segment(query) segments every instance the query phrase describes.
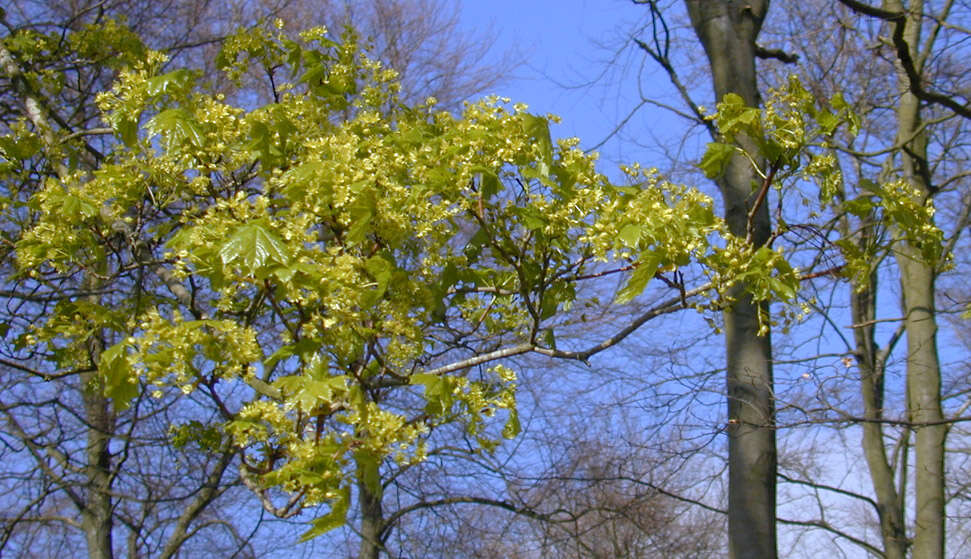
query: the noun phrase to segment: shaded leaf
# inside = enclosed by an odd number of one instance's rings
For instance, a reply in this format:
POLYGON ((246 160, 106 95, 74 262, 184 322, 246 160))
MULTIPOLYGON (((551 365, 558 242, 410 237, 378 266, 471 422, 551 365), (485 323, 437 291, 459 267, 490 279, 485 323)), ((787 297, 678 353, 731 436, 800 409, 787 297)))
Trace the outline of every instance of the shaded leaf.
POLYGON ((521 431, 521 426, 517 410, 514 408, 509 410, 509 416, 505 425, 502 431, 502 436, 507 439, 515 438, 521 431))
POLYGON ((138 395, 139 389, 137 379, 133 373, 124 343, 118 343, 107 349, 101 353, 99 364, 99 370, 104 380, 104 394, 111 399, 116 412, 128 409, 131 401, 138 395))

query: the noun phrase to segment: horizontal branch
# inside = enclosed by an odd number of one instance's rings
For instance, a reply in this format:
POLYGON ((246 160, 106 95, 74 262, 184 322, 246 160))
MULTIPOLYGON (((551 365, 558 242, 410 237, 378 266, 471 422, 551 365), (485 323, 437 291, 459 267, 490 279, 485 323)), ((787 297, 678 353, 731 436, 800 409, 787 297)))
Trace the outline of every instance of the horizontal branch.
POLYGON ((884 557, 883 551, 877 547, 867 542, 835 528, 827 522, 822 520, 812 520, 806 521, 787 519, 779 517, 776 520, 781 524, 818 528, 831 533, 867 550, 876 557, 884 557))
POLYGON ((490 352, 463 360, 455 362, 433 369, 425 371, 425 374, 438 375, 443 375, 462 370, 501 359, 524 354, 538 349, 534 344, 521 344, 516 346, 490 352))
POLYGON ((653 307, 639 316, 626 327, 611 337, 583 351, 563 351, 550 348, 534 348, 535 352, 552 357, 577 360, 585 362, 591 357, 619 343, 632 334, 648 321, 663 315, 687 308, 685 304, 686 299, 699 295, 712 289, 713 285, 709 283, 671 298, 653 307))

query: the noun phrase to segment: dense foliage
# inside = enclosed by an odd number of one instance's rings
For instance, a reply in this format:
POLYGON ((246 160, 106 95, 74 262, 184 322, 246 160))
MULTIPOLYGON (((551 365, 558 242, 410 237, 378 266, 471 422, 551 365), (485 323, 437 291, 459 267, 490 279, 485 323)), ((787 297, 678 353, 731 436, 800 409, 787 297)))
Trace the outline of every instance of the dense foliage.
MULTIPOLYGON (((460 114, 439 110, 434 99, 413 107, 400 101, 394 72, 368 57, 349 31, 338 41, 319 28, 294 37, 277 30, 247 29, 227 39, 219 55, 220 87, 198 69, 173 66, 164 54, 149 49, 121 23, 108 21, 62 36, 26 31, 4 39, 2 66, 22 112, 7 121, 0 137, 0 182, 8 299, 29 303, 38 322, 8 325, 22 368, 44 378, 79 376, 89 395, 109 398, 117 414, 139 399, 191 398, 211 414, 171 424, 171 444, 237 452, 242 480, 273 514, 287 517, 315 504, 331 507, 304 536, 312 538, 344 522, 354 490, 380 495, 384 465, 422 462, 431 431, 446 425, 459 426, 475 452, 487 453, 520 430, 516 404, 517 375, 507 358, 528 353, 581 361, 618 343, 654 316, 689 307, 708 313, 736 304, 740 285, 755 302, 794 300, 799 289, 798 256, 777 240, 823 215, 872 217, 881 241, 861 246, 853 232, 825 228, 840 262, 832 269, 862 284, 874 261, 905 240, 934 266, 945 260, 940 231, 933 226, 933 206, 902 181, 868 185, 865 192, 847 201, 831 140, 834 134, 855 134, 856 119, 840 97, 820 104, 794 79, 761 109, 746 107, 740 96, 726 96, 709 122, 719 132, 699 166, 711 178, 719 177, 734 156, 745 155, 762 181, 752 185, 753 215, 774 191, 781 198, 812 190, 806 224, 779 222, 769 241, 755 249, 751 233, 732 236, 708 197, 634 164, 625 168, 626 184, 614 184, 596 169, 596 156, 579 150, 577 139, 553 140, 549 118, 497 97, 466 105, 460 114), (602 342, 584 350, 568 336, 572 309, 628 304, 655 280, 658 291, 669 290, 673 298, 610 328, 602 342), (110 75, 96 93, 97 111, 83 127, 67 126, 52 107, 61 102, 70 73, 51 61, 62 54, 65 40, 71 56, 110 75), (261 82, 272 103, 219 88, 261 82), (751 153, 741 148, 739 138, 754 140, 751 153)), ((778 319, 761 306, 761 332, 778 319)), ((808 310, 782 308, 784 321, 808 310)))
MULTIPOLYGON (((770 284, 759 296, 793 291, 794 272, 774 250, 751 253, 726 233, 706 196, 632 166, 629 185, 613 185, 595 169, 595 157, 576 149, 577 140, 552 141, 548 120, 497 98, 468 105, 459 116, 435 109, 435 100, 410 108, 397 100, 394 73, 362 54, 349 34, 339 43, 317 28, 292 39, 282 32, 246 31, 227 40, 218 62, 229 79, 239 79, 252 68, 264 68, 275 102, 255 107, 232 106, 191 68, 167 69, 165 55, 148 50, 120 24, 106 24, 70 36, 80 57, 108 47, 118 78, 96 98, 107 128, 67 131, 51 123, 40 100, 3 139, 7 226, 15 245, 18 289, 66 293, 39 323, 19 333, 22 346, 42 352, 53 375, 99 367, 96 381, 120 410, 141 393, 202 392, 223 418, 218 424, 173 426, 176 441, 198 440, 217 448, 223 429, 242 451, 244 479, 259 492, 276 486, 292 497, 273 511, 284 515, 312 503, 331 502, 332 513, 318 521, 312 536, 342 521, 354 478, 378 490, 380 465, 386 458, 405 463, 423 458, 423 438, 438 425, 459 421, 484 450, 497 444, 485 420, 498 413, 505 416, 504 436, 516 436, 515 373, 500 360, 529 351, 574 358, 576 353, 557 349, 556 320, 576 303, 576 283, 630 271, 616 301, 630 302, 662 271, 698 265, 716 280, 692 292, 716 295, 739 274, 762 276, 770 284), (82 141, 89 134, 112 136, 94 157, 82 141)), ((26 105, 58 88, 57 72, 20 75, 26 105)), ((7 42, 11 59, 23 61, 46 55, 46 37, 19 38, 7 42)))

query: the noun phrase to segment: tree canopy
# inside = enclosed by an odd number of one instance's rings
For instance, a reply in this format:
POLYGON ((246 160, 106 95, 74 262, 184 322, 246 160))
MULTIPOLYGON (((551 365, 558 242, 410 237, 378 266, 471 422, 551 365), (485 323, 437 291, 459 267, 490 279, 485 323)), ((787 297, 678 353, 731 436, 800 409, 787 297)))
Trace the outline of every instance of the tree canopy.
POLYGON ((217 61, 228 80, 239 79, 249 68, 263 67, 275 101, 252 107, 231 105, 192 68, 168 68, 166 55, 147 49, 124 25, 109 21, 69 35, 78 56, 102 57, 118 77, 96 97, 103 127, 75 130, 59 125, 48 107, 61 75, 27 70, 26 61, 45 56, 51 37, 16 37, 3 46, 6 73, 17 86, 25 112, 3 138, 5 217, 18 267, 11 278, 17 289, 57 300, 35 325, 16 333, 21 345, 42 357, 42 374, 67 375, 97 368, 88 390, 103 391, 120 411, 142 394, 201 393, 219 418, 215 423, 173 425, 176 441, 196 440, 217 448, 223 429, 240 451, 244 481, 263 496, 266 507, 282 517, 323 501, 332 507, 307 537, 342 523, 354 479, 379 491, 378 467, 388 458, 404 463, 423 459, 423 437, 441 424, 459 422, 485 451, 497 444, 487 418, 504 415, 503 436, 514 437, 519 430, 515 402, 516 375, 502 359, 529 352, 582 360, 610 346, 652 316, 698 303, 698 293, 712 301, 741 274, 754 277, 760 299, 792 293, 798 277, 776 250, 751 251, 727 232, 708 197, 632 165, 628 185, 611 184, 573 139, 553 141, 548 118, 494 97, 468 106, 458 115, 436 109, 434 99, 409 107, 398 100, 394 73, 359 50, 351 33, 336 41, 320 28, 292 37, 281 31, 250 29, 228 38, 217 61), (557 337, 557 323, 577 301, 576 284, 623 273, 629 276, 614 300, 622 304, 639 295, 656 275, 695 266, 709 275, 711 283, 680 288, 674 301, 622 327, 603 343, 582 352, 557 337), (87 141, 92 135, 102 139, 98 150, 87 141))
MULTIPOLYGON (((208 460, 198 498, 176 521, 187 525, 216 497, 231 464, 265 510, 283 519, 320 509, 302 539, 315 538, 343 524, 356 504, 361 516, 362 557, 376 557, 389 530, 380 506, 388 478, 427 459, 432 437, 452 437, 467 455, 486 456, 520 433, 518 356, 587 363, 663 315, 690 309, 762 353, 768 381, 739 361, 729 375, 729 416, 719 429, 740 440, 755 432, 772 436, 772 471, 756 480, 772 493, 766 523, 774 523, 775 404, 768 331, 777 324, 784 330, 810 312, 815 300, 798 300, 804 280, 827 276, 848 280, 857 294, 866 292, 886 255, 903 255, 915 266, 938 271, 948 267, 950 247, 934 221, 934 200, 909 177, 891 173, 847 188, 841 160, 863 126, 853 107, 839 93, 819 99, 795 76, 767 92, 761 107, 733 90, 722 96, 713 115, 691 106, 712 138, 697 167, 722 190, 726 217, 719 216, 712 198, 636 163, 623 166, 621 180, 610 180, 576 138, 556 139, 555 116, 532 114, 525 105, 495 96, 464 104, 461 110, 402 94, 397 72, 378 61, 351 28, 337 36, 320 27, 292 34, 282 22, 239 29, 220 40, 214 70, 151 48, 120 18, 53 30, 19 29, 0 42, 4 100, 0 133, 0 229, 3 235, 3 297, 10 305, 3 367, 42 387, 53 403, 83 418, 85 442, 31 443, 17 402, 4 409, 11 431, 40 464, 57 461, 80 476, 62 487, 81 514, 91 557, 110 557, 114 471, 105 465, 134 445, 136 420, 160 416, 167 433, 155 448, 195 449, 208 460), (587 310, 621 309, 581 338, 587 310), (67 379, 80 393, 76 402, 49 385, 67 379), (764 408, 748 414, 756 392, 764 408)), ((755 475, 732 464, 732 475, 755 475)))

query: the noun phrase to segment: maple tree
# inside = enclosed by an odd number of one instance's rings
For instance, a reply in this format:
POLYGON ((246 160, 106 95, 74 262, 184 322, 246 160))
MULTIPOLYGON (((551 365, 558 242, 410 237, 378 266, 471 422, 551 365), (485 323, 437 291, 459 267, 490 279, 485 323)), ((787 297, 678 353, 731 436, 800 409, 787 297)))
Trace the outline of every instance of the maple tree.
POLYGON ((118 80, 98 97, 104 127, 68 131, 50 120, 43 93, 57 75, 26 72, 16 61, 43 54, 44 41, 12 40, 3 49, 5 68, 28 110, 4 137, 5 217, 15 247, 17 288, 38 291, 76 289, 46 312, 41 322, 18 333, 23 347, 42 348, 52 375, 97 370, 88 389, 102 391, 122 410, 134 398, 174 391, 204 395, 221 417, 218 423, 173 425, 175 442, 193 441, 218 447, 225 431, 241 452, 243 478, 272 512, 285 517, 310 504, 329 502, 332 512, 316 521, 307 538, 342 523, 356 479, 363 498, 380 498, 379 470, 384 460, 415 461, 423 458, 423 437, 440 424, 459 422, 485 451, 497 444, 488 417, 505 415, 504 436, 516 435, 515 374, 502 359, 529 352, 582 360, 611 346, 655 315, 711 300, 740 273, 762 278, 759 297, 792 290, 795 274, 776 250, 750 251, 727 234, 706 196, 632 165, 629 185, 616 186, 595 170, 595 157, 576 149, 577 140, 552 140, 547 119, 495 98, 467 106, 460 116, 435 109, 434 100, 408 107, 397 100, 394 72, 369 59, 352 40, 335 41, 318 28, 293 39, 282 32, 248 29, 228 39, 217 63, 231 80, 255 65, 265 68, 276 103, 253 107, 231 106, 188 67, 165 71, 166 56, 147 49, 123 26, 109 22, 74 33, 78 51, 111 48, 118 80), (677 294, 590 349, 577 350, 556 339, 556 318, 576 303, 576 284, 622 272, 630 275, 615 301, 621 304, 636 297, 656 275, 691 266, 700 266, 713 280, 690 290, 674 284, 677 294), (85 136, 104 135, 103 152, 93 155, 85 136), (47 178, 28 181, 39 170, 47 178))

